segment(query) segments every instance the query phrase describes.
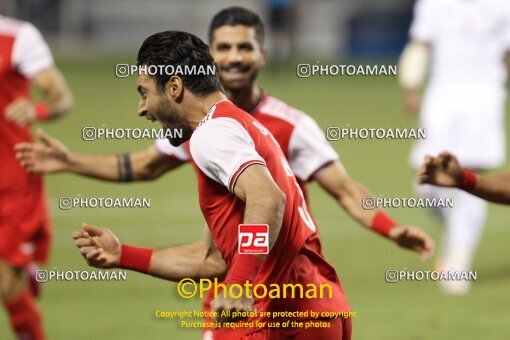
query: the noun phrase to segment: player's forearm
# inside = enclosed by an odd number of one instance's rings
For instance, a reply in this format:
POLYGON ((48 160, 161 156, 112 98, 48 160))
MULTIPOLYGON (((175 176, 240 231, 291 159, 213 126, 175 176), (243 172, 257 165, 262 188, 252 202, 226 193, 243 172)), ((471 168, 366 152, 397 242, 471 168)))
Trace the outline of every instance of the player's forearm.
POLYGON ((104 155, 95 155, 83 154, 71 152, 68 157, 66 170, 81 175, 100 179, 108 181, 118 181, 125 182, 155 179, 165 172, 181 165, 176 162, 162 162, 163 155, 155 154, 153 150, 149 149, 143 151, 128 153, 104 155))
POLYGON ((475 186, 471 193, 479 197, 492 202, 504 204, 510 204, 510 171, 505 173, 496 174, 490 175, 482 175, 478 174, 475 186))
POLYGON ((72 108, 74 104, 74 101, 72 93, 65 79, 59 69, 56 67, 45 71, 38 75, 33 81, 34 85, 41 90, 43 98, 43 103, 47 105, 49 112, 49 118, 57 118, 69 112, 72 108))
MULTIPOLYGON (((261 192, 246 196, 246 203, 243 223, 248 224, 269 224, 269 249, 272 249, 278 237, 281 227, 285 208, 286 198, 283 192, 276 188, 274 190, 267 192, 262 191, 261 192)), ((264 254, 261 258, 266 258, 264 254)))
POLYGON ((65 170, 77 174, 84 176, 110 181, 119 181, 119 160, 117 155, 93 155, 71 152, 68 157, 65 170))
POLYGON ((197 280, 203 278, 212 278, 217 277, 222 279, 227 270, 227 266, 223 260, 219 251, 215 250, 212 254, 208 254, 208 248, 204 240, 195 243, 173 246, 168 248, 155 250, 152 256, 149 272, 150 275, 164 279, 177 282, 185 278, 191 278, 197 280))
POLYGON ((69 89, 63 89, 56 93, 49 95, 45 97, 45 101, 48 105, 50 109, 51 115, 52 118, 56 118, 64 115, 71 111, 73 107, 74 103, 73 97, 69 89))
POLYGON ((353 180, 348 183, 345 183, 338 191, 336 198, 339 204, 349 215, 353 219, 363 226, 370 229, 372 226, 372 222, 379 209, 365 209, 363 205, 363 200, 371 196, 370 192, 363 186, 359 183, 353 180))

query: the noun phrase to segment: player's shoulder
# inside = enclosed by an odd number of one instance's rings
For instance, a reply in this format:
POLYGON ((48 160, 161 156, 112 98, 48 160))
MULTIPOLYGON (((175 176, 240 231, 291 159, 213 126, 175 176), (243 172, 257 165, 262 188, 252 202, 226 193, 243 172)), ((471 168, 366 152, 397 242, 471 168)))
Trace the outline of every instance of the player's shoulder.
POLYGON ((261 102, 256 110, 256 115, 266 115, 281 120, 294 126, 298 124, 301 119, 308 114, 296 108, 289 105, 283 101, 273 96, 265 95, 261 102))
POLYGON ((1 16, 0 14, 0 34, 6 36, 16 37, 23 33, 27 32, 29 33, 34 31, 38 32, 35 26, 28 22, 13 18, 9 17, 1 16))
POLYGON ((243 118, 250 117, 244 112, 229 101, 225 101, 217 104, 213 107, 197 126, 191 137, 189 142, 191 150, 198 145, 202 145, 223 139, 228 136, 236 133, 247 134, 246 130, 243 126, 243 118))
MULTIPOLYGON (((294 128, 299 125, 307 124, 311 122, 316 122, 313 118, 305 112, 301 110, 291 106, 283 101, 277 98, 267 95, 264 99, 259 108, 256 114, 263 115, 267 115, 273 118, 279 119, 289 124, 294 128)), ((256 117, 261 120, 259 116, 256 117)))

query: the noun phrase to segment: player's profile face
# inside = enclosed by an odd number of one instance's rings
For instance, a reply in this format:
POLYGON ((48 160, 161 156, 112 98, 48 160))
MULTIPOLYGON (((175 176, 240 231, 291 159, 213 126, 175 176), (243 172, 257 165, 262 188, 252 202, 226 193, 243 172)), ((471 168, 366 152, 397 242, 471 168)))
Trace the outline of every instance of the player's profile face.
POLYGON ((182 137, 179 137, 179 134, 171 134, 173 138, 168 138, 170 143, 175 146, 177 146, 183 143, 191 137, 191 129, 184 118, 180 115, 171 101, 165 91, 158 90, 154 76, 140 75, 137 81, 137 89, 140 94, 140 100, 138 106, 138 112, 139 116, 144 117, 152 122, 157 121, 166 129, 170 129, 174 131, 177 129, 182 131, 182 137))
POLYGON ((254 28, 241 25, 233 26, 221 26, 214 31, 210 49, 212 55, 220 70, 219 74, 222 84, 226 90, 234 91, 249 88, 255 80, 259 68, 263 65, 265 57, 264 49, 257 40, 254 28))

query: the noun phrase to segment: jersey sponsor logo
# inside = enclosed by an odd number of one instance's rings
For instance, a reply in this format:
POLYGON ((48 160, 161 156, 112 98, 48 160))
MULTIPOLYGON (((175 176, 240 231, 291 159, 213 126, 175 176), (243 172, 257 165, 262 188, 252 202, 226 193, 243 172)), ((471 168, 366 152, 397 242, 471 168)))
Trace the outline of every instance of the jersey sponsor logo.
POLYGON ((240 224, 238 230, 238 252, 241 254, 269 254, 269 226, 266 224, 240 224))

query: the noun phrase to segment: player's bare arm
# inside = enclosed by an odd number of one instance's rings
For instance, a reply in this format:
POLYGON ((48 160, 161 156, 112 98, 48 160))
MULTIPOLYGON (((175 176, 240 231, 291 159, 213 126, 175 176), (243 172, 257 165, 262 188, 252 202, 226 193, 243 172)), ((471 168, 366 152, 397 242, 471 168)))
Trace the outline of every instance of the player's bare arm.
MULTIPOLYGON (((360 183, 351 178, 340 162, 335 161, 322 170, 316 179, 323 189, 329 193, 350 216, 366 228, 371 229, 376 214, 382 210, 377 209, 369 210, 363 208, 362 202, 363 198, 370 195, 369 191, 360 183)), ((418 252, 422 255, 422 259, 426 260, 430 259, 434 251, 434 241, 425 232, 418 228, 405 225, 403 226, 395 226, 389 232, 388 237, 400 246, 407 249, 418 252)))
POLYGON ((15 146, 16 156, 21 166, 32 172, 39 173, 49 173, 68 172, 109 181, 131 181, 152 180, 159 177, 164 173, 180 166, 181 162, 160 153, 154 144, 142 151, 120 154, 101 155, 83 154, 71 151, 61 142, 41 131, 37 131, 41 143, 20 143, 15 146))
MULTIPOLYGON (((207 227, 204 230, 204 239, 197 242, 153 250, 147 272, 142 272, 149 275, 171 281, 177 282, 185 278, 199 279, 216 277, 222 280, 227 270, 227 266, 214 243, 207 227)), ((122 254, 123 245, 110 229, 83 224, 83 230, 73 232, 72 236, 80 252, 90 266, 104 269, 120 267, 130 269, 122 266, 122 254)))
MULTIPOLYGON (((63 76, 58 68, 53 67, 39 73, 32 79, 31 83, 42 95, 43 99, 43 103, 47 105, 48 111, 43 114, 48 116, 43 119, 51 119, 60 117, 69 112, 73 106, 73 96, 63 76)), ((35 104, 26 98, 18 98, 9 104, 4 111, 7 120, 12 121, 20 126, 24 126, 38 119, 38 113, 35 104)))
POLYGON ((477 174, 462 168, 455 156, 447 152, 443 152, 436 157, 426 156, 424 163, 419 169, 417 174, 419 178, 418 180, 420 184, 429 184, 446 187, 457 187, 465 190, 479 197, 492 202, 504 204, 510 204, 510 172, 487 175, 477 174))
POLYGON ((403 91, 403 96, 405 111, 411 113, 416 113, 419 109, 421 105, 421 87, 426 77, 428 61, 430 50, 430 46, 428 43, 419 41, 410 41, 406 46, 403 51, 399 61, 399 81, 403 91))
MULTIPOLYGON (((243 223, 248 224, 269 224, 269 250, 273 247, 280 231, 286 199, 285 195, 278 187, 265 166, 259 164, 255 164, 248 167, 238 178, 233 192, 246 203, 243 223)), ((261 255, 264 260, 267 255, 261 255)))
MULTIPOLYGON (((266 167, 257 163, 248 167, 238 178, 233 192, 246 203, 243 223, 248 224, 269 224, 269 250, 273 247, 277 239, 280 230, 284 212, 286 199, 285 195, 277 186, 266 167)), ((223 310, 253 311, 253 299, 249 298, 244 295, 240 298, 225 297, 220 293, 211 303, 212 310, 220 312, 223 310)), ((221 317, 218 319, 219 323, 238 320, 221 317)), ((262 260, 268 255, 259 255, 262 260)))

